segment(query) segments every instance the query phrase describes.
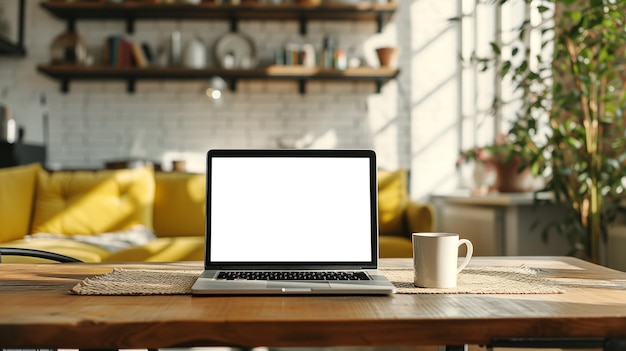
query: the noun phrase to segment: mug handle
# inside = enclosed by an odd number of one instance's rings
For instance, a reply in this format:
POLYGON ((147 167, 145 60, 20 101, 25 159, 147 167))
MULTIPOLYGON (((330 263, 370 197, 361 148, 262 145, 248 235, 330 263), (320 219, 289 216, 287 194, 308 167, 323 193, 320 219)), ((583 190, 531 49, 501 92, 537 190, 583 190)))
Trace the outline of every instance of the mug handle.
POLYGON ((469 240, 465 239, 459 239, 458 247, 459 247, 464 244, 466 245, 467 251, 466 255, 463 261, 457 270, 457 274, 459 273, 466 267, 470 260, 473 254, 473 246, 471 242, 469 240))

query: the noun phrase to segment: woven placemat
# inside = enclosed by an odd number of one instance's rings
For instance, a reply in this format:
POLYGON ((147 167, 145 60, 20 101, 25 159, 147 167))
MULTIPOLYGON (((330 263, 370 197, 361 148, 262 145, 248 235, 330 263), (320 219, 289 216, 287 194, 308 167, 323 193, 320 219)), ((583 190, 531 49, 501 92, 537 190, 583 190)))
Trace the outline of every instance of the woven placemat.
MULTIPOLYGON (((385 276, 396 286, 398 294, 548 294, 563 293, 562 289, 550 281, 542 278, 537 270, 521 266, 522 267, 492 267, 466 268, 459 274, 457 287, 449 289, 418 288, 413 285, 413 269, 381 269, 385 276)), ((72 293, 80 295, 185 295, 190 294, 191 287, 201 272, 197 270, 160 270, 115 268, 111 273, 86 278, 71 289, 72 293)))
POLYGON ((555 294, 564 292, 564 290, 553 282, 542 277, 538 270, 522 266, 517 267, 491 267, 465 268, 457 277, 457 287, 444 289, 438 288, 421 288, 413 286, 413 269, 405 269, 381 270, 385 275, 396 287, 398 293, 405 294, 519 294, 555 294))
POLYGON ((185 295, 191 293, 191 287, 201 272, 200 270, 163 270, 133 269, 115 268, 111 273, 95 276, 90 278, 86 278, 71 289, 71 292, 80 295, 185 295))

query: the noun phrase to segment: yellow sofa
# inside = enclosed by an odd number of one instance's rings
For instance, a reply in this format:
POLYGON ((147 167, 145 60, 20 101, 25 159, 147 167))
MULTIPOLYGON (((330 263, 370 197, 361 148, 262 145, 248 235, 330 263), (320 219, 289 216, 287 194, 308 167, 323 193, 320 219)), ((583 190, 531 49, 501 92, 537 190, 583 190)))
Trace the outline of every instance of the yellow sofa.
MULTIPOLYGON (((201 174, 156 172, 151 167, 117 170, 47 172, 37 164, 0 169, 0 247, 12 247, 38 249, 71 256, 86 262, 111 262, 148 261, 157 262, 202 260, 204 255, 205 175, 201 174)), ((410 201, 407 191, 407 170, 387 171, 380 170, 379 178, 380 257, 411 257, 410 232, 431 231, 433 226, 433 211, 430 205, 410 201)), ((33 259, 20 257, 3 257, 3 262, 20 262, 33 259)))

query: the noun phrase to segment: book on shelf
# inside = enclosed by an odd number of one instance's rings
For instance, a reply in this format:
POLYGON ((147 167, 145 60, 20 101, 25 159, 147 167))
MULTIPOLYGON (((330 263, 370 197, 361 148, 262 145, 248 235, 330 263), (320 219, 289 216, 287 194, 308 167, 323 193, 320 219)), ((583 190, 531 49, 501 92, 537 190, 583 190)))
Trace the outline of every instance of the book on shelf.
POLYGON ((103 64, 112 67, 145 67, 149 66, 150 61, 147 56, 144 46, 148 46, 146 45, 140 44, 117 35, 113 35, 106 38, 103 50, 103 64))
POLYGON ((135 42, 129 42, 132 55, 133 61, 136 67, 144 68, 149 66, 149 63, 141 46, 141 45, 135 42))

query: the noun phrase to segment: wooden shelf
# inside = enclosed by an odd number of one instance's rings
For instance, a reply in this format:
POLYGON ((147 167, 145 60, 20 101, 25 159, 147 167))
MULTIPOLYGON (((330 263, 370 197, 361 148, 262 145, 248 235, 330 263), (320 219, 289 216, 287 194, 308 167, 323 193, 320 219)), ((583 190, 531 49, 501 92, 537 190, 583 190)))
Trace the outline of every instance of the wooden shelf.
POLYGON ((141 19, 204 19, 229 20, 233 31, 237 31, 237 24, 239 20, 263 19, 268 20, 296 20, 301 22, 300 30, 302 34, 306 34, 306 22, 311 19, 322 20, 340 20, 377 21, 379 33, 386 18, 390 17, 397 9, 397 3, 375 4, 364 3, 356 5, 330 4, 318 5, 245 3, 240 5, 207 3, 202 3, 198 5, 176 3, 172 4, 154 4, 142 2, 126 2, 118 4, 105 2, 76 2, 44 1, 39 4, 58 18, 68 21, 68 27, 73 26, 73 22, 78 19, 119 19, 127 21, 127 32, 134 32, 134 21, 141 19))
POLYGON ((221 77, 229 83, 230 89, 234 92, 237 80, 292 80, 300 82, 300 92, 305 93, 305 83, 310 80, 335 80, 358 81, 371 81, 377 84, 377 91, 379 91, 384 83, 396 77, 400 71, 394 69, 384 68, 375 69, 371 68, 360 68, 348 69, 343 71, 295 66, 273 66, 251 69, 232 69, 232 70, 217 68, 198 69, 176 68, 169 67, 163 68, 123 68, 96 66, 64 65, 37 65, 38 71, 60 81, 62 92, 69 92, 69 84, 71 80, 125 80, 128 84, 127 88, 128 92, 135 92, 135 81, 140 80, 208 80, 212 77, 217 76, 221 77))
MULTIPOLYGON (((118 19, 127 21, 127 32, 134 32, 134 21, 144 19, 223 20, 231 21, 231 31, 237 31, 238 20, 299 20, 301 33, 306 34, 307 20, 338 20, 377 21, 378 31, 382 30, 383 22, 397 10, 397 4, 393 2, 382 4, 362 3, 357 5, 327 4, 317 6, 297 4, 271 4, 251 3, 244 0, 242 5, 206 3, 197 5, 176 3, 172 4, 155 4, 142 1, 127 1, 119 4, 101 1, 76 1, 72 2, 56 1, 43 1, 39 5, 57 17, 67 21, 68 30, 74 29, 75 20, 84 19, 91 20, 118 19)), ((212 68, 198 70, 183 68, 123 68, 96 66, 62 65, 38 65, 38 71, 60 81, 62 92, 68 92, 70 80, 126 80, 128 92, 134 92, 136 80, 207 80, 214 76, 220 76, 228 82, 231 90, 235 91, 237 81, 247 79, 274 80, 291 80, 298 81, 300 85, 300 92, 304 94, 306 82, 310 80, 346 80, 353 81, 362 80, 376 82, 378 92, 385 82, 396 77, 399 70, 362 68, 341 71, 293 66, 274 66, 252 69, 235 69, 231 70, 212 68)))

